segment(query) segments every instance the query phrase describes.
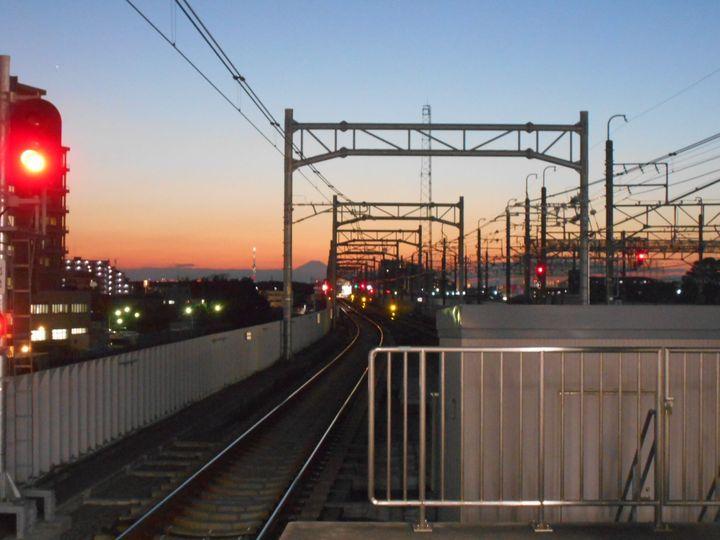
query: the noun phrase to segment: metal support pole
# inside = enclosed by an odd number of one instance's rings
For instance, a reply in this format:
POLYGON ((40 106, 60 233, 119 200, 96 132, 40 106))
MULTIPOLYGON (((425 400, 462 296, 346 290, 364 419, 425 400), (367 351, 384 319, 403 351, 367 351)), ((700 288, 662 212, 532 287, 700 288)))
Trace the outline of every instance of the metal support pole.
POLYGON ((511 295, 511 244, 511 217, 509 205, 506 209, 506 253, 505 276, 505 289, 507 298, 509 299, 511 295))
POLYGON ((459 274, 459 284, 457 279, 456 282, 456 290, 460 295, 460 303, 463 303, 463 293, 466 289, 466 274, 464 266, 465 257, 464 236, 464 198, 462 195, 459 199, 459 234, 457 259, 460 265, 459 274))
POLYGON ((478 226, 477 231, 477 297, 478 303, 480 303, 482 284, 482 241, 481 230, 478 226))
POLYGON ((293 200, 293 123, 293 109, 286 109, 284 125, 284 233, 283 256, 283 358, 289 361, 292 357, 292 320, 293 302, 292 279, 292 222, 293 200))
POLYGON ((446 253, 447 245, 446 238, 443 236, 442 245, 441 273, 441 291, 442 301, 443 307, 446 303, 446 282, 447 278, 446 267, 446 253))
POLYGON ((589 243, 589 138, 588 111, 580 111, 580 118, 580 231, 580 303, 587 306, 590 302, 589 286, 590 272, 589 243))
POLYGON ((615 114, 610 117, 607 122, 606 153, 606 243, 606 304, 612 304, 614 294, 614 265, 615 261, 614 230, 614 165, 613 142, 610 138, 610 125, 613 119, 618 118, 623 118, 627 123, 627 117, 623 114, 615 114))
POLYGON ((530 284, 531 274, 530 270, 531 260, 531 248, 530 225, 530 200, 526 193, 525 203, 524 228, 524 293, 526 302, 530 303, 531 299, 530 290, 530 284))
POLYGON ((698 261, 702 261, 704 257, 704 208, 702 205, 698 219, 698 261))
POLYGON ((547 188, 543 185, 541 189, 541 226, 540 249, 540 263, 543 268, 543 272, 539 276, 540 280, 541 296, 544 300, 546 294, 547 284, 547 274, 548 270, 547 265, 547 188))
POLYGON ((330 305, 332 310, 332 328, 335 328, 338 313, 336 289, 338 280, 337 277, 337 240, 338 230, 337 201, 337 195, 333 195, 332 226, 331 255, 331 264, 329 290, 330 305))
POLYGON ((418 242, 417 246, 418 252, 418 256, 417 277, 415 281, 416 284, 417 294, 420 295, 422 291, 423 281, 422 277, 423 273, 423 243, 422 224, 418 228, 418 242))
POLYGON ((458 257, 456 252, 454 255, 453 253, 453 275, 455 287, 455 291, 457 294, 459 287, 458 289, 459 274, 460 270, 459 269, 459 262, 458 257))
POLYGON ((489 260, 488 243, 486 243, 485 258, 485 271, 484 275, 485 281, 484 287, 487 295, 488 292, 489 286, 489 260))
MULTIPOLYGON (((10 66, 10 56, 0 55, 0 226, 3 231, 6 223, 6 194, 7 190, 6 167, 6 151, 8 127, 10 88, 9 72, 10 66)), ((0 335, 0 477, 0 500, 6 500, 7 494, 5 478, 6 472, 5 417, 5 385, 6 345, 5 337, 0 335)), ((0 237, 0 311, 6 313, 7 303, 7 271, 8 271, 5 233, 1 232, 0 237)))
POLYGON ((614 223, 614 216, 613 207, 614 203, 613 172, 613 141, 609 139, 606 142, 606 184, 605 186, 606 202, 606 300, 607 304, 611 304, 613 299, 614 261, 614 233, 613 229, 614 223))

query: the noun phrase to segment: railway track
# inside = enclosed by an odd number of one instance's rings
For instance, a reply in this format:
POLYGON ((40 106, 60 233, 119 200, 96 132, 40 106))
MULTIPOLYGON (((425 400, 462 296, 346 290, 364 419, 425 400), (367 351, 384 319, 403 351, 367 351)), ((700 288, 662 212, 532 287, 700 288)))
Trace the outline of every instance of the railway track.
POLYGON ((253 425, 212 457, 169 494, 120 531, 117 538, 267 538, 282 517, 287 503, 326 441, 365 381, 367 350, 382 343, 384 330, 374 320, 350 308, 343 308, 356 327, 355 337, 347 347, 253 425))

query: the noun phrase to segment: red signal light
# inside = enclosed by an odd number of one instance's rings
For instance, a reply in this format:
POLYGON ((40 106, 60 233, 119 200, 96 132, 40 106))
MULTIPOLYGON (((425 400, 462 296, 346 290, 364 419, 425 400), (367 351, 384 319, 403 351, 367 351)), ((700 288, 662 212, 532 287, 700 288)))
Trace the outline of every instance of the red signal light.
POLYGON ((9 325, 8 317, 5 313, 0 313, 0 338, 4 338, 8 333, 9 325))
POLYGON ((535 269, 536 274, 539 278, 546 274, 546 266, 542 264, 538 264, 535 269))
POLYGON ((636 253, 636 261, 638 265, 642 265, 649 259, 649 255, 647 250, 638 250, 636 253))
POLYGON ((19 155, 20 162, 25 171, 31 174, 36 175, 45 171, 47 167, 47 158, 43 153, 33 149, 26 149, 19 155))
POLYGON ((8 157, 7 165, 8 181, 14 188, 19 197, 35 196, 41 193, 43 189, 62 187, 62 180, 65 170, 63 157, 64 151, 61 141, 62 120, 59 111, 48 101, 41 99, 26 99, 12 103, 10 110, 9 130, 6 149, 8 157))
POLYGON ((329 287, 328 283, 324 281, 321 287, 322 290, 325 294, 328 291, 329 287))

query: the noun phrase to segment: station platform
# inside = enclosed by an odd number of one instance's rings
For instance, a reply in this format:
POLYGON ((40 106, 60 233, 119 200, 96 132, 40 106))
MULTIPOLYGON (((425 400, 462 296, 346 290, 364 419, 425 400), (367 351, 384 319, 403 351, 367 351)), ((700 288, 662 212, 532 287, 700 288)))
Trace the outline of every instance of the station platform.
POLYGON ((410 524, 406 523, 336 522, 290 522, 281 536, 281 540, 420 540, 424 539, 441 540, 520 540, 534 538, 572 540, 606 539, 623 540, 639 540, 660 538, 670 540, 720 539, 720 524, 703 524, 673 525, 667 532, 655 532, 650 524, 586 525, 554 525, 552 533, 537 533, 528 525, 477 525, 453 523, 434 523, 432 533, 414 533, 410 524))

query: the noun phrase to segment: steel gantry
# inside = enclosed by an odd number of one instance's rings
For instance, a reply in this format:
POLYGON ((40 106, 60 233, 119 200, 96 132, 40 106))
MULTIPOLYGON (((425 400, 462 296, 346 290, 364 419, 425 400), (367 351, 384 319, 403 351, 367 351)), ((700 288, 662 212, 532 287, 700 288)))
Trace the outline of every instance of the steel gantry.
POLYGON ((589 229, 588 152, 588 113, 581 110, 579 122, 572 124, 533 124, 423 123, 364 123, 332 122, 318 123, 296 122, 292 109, 285 109, 284 125, 284 310, 283 345, 285 357, 291 357, 292 275, 293 172, 301 167, 333 159, 353 156, 420 157, 521 157, 540 160, 577 171, 580 177, 581 235, 581 295, 583 303, 589 303, 588 255, 587 242, 589 229), (573 153, 575 138, 579 139, 579 152, 573 153), (431 140, 433 145, 423 145, 423 138, 431 140))

